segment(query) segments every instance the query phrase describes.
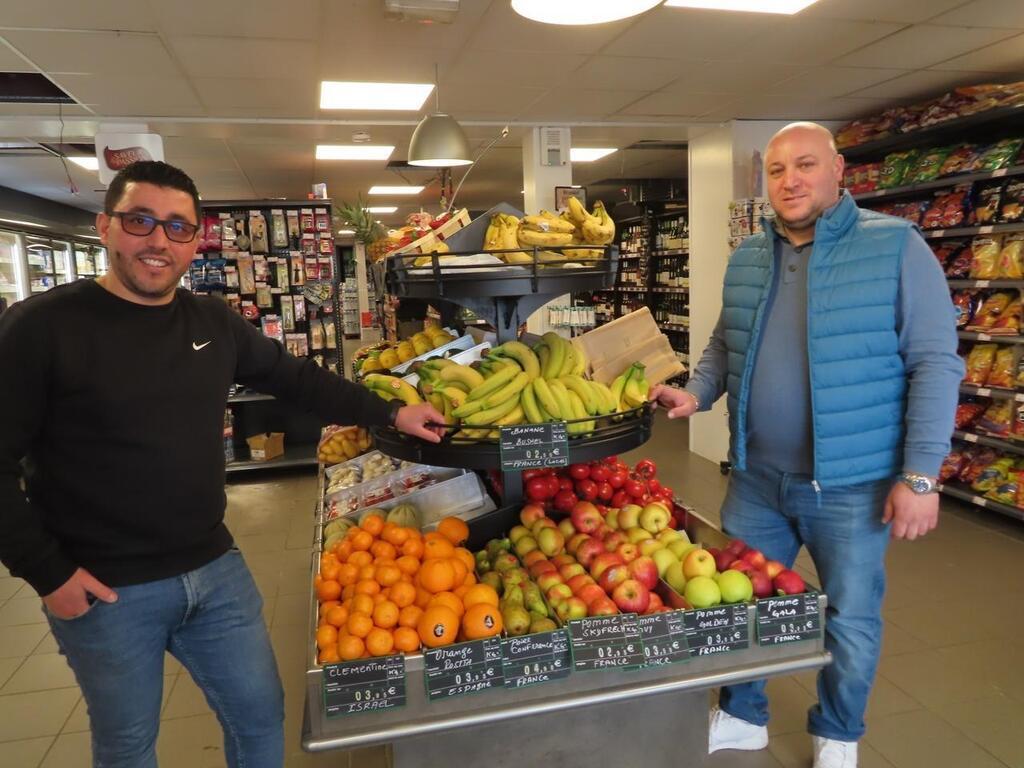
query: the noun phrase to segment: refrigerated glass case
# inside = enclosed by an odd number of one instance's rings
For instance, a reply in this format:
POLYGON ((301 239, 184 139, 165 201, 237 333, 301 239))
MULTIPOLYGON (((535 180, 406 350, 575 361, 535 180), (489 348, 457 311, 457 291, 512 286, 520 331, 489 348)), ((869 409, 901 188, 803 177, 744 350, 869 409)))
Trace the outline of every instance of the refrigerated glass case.
POLYGON ((28 267, 29 291, 31 295, 39 294, 75 279, 74 265, 71 258, 71 248, 70 243, 41 236, 25 234, 24 239, 28 267))
POLYGON ((18 235, 12 232, 0 231, 0 299, 8 306, 25 297, 27 293, 20 266, 20 251, 18 235))

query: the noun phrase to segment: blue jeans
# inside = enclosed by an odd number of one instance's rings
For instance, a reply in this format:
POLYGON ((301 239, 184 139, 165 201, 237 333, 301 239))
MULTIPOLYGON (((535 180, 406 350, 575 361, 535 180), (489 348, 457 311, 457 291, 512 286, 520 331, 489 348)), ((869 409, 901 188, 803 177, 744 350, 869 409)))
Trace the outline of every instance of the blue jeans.
POLYGON ((81 687, 90 717, 94 766, 105 768, 155 768, 165 652, 170 652, 191 674, 224 728, 226 763, 234 768, 280 768, 283 764, 283 691, 262 614, 262 600, 240 552, 235 548, 205 566, 176 577, 116 589, 119 599, 110 605, 97 600, 84 615, 67 621, 48 614, 49 624, 81 687))
MULTIPOLYGON (((808 711, 808 731, 815 736, 845 741, 857 741, 865 731, 864 714, 879 659, 882 627, 881 605, 885 587, 884 559, 889 539, 889 527, 881 522, 885 501, 894 481, 887 480, 822 490, 819 497, 808 476, 785 474, 761 468, 733 472, 721 514, 723 531, 791 567, 802 544, 806 546, 815 564, 828 604, 825 627, 825 647, 833 654, 833 662, 820 671, 817 683, 819 703, 808 711)), ((766 725, 769 717, 764 681, 723 687, 719 705, 731 715, 758 725, 766 725)))

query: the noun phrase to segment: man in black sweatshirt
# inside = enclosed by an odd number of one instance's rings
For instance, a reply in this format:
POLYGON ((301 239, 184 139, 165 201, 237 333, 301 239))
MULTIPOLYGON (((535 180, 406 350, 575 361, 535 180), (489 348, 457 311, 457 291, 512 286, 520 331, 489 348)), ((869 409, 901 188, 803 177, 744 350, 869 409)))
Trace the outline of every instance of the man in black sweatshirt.
POLYGON ((280 767, 283 761, 283 694, 261 611, 262 601, 223 521, 225 505, 222 425, 229 385, 234 382, 308 408, 328 422, 370 426, 391 423, 404 432, 436 442, 443 417, 428 405, 401 406, 288 353, 215 298, 195 296, 176 286, 195 255, 201 217, 196 186, 184 172, 161 162, 139 162, 126 168, 112 181, 96 225, 109 254, 110 273, 94 281, 78 281, 12 306, 0 320, 0 401, 8 406, 0 436, 0 558, 13 575, 26 579, 40 595, 54 635, 83 689, 91 721, 95 765, 138 768, 154 766, 165 651, 172 653, 198 682, 224 728, 229 765, 280 767), (27 496, 20 484, 23 460, 27 496))

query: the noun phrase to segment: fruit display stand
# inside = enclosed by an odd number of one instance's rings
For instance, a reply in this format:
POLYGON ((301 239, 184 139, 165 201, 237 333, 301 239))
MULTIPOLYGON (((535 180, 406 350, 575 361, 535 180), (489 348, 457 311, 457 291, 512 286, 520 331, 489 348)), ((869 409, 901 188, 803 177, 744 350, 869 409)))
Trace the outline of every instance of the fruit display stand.
MULTIPOLYGON (((478 693, 430 700, 427 693, 423 653, 408 654, 390 673, 404 681, 404 703, 396 707, 327 717, 324 683, 333 668, 318 666, 312 642, 309 650, 302 743, 307 751, 347 750, 390 743, 394 767, 403 768, 449 764, 518 768, 552 762, 561 766, 635 765, 640 752, 646 766, 676 766, 684 755, 688 766, 704 765, 707 753, 708 693, 714 687, 820 668, 831 661, 820 637, 800 642, 761 645, 756 641, 754 605, 734 606, 747 620, 749 647, 715 653, 698 653, 678 663, 633 668, 574 671, 557 679, 536 678, 536 684, 495 688, 478 693)), ((470 521, 471 542, 478 546, 491 531, 508 530, 517 521, 516 508, 505 508, 470 521)), ((692 540, 720 545, 725 537, 697 515, 690 515, 688 532, 692 540)), ((316 629, 317 600, 311 595, 310 638, 316 629)), ((820 615, 825 616, 825 597, 815 594, 820 615)), ((311 577, 316 573, 319 552, 313 554, 311 577)))

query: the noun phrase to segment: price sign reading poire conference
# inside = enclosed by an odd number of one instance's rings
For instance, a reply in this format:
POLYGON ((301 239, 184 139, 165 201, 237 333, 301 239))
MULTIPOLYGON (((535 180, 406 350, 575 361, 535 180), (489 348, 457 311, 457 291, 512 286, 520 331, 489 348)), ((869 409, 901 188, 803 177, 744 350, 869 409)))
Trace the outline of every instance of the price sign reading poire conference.
POLYGON ((568 631, 562 628, 553 631, 533 634, 519 637, 510 637, 502 642, 504 684, 505 688, 519 688, 569 677, 572 671, 572 660, 570 652, 568 631))
POLYGON ((327 665, 323 669, 323 688, 326 717, 334 717, 363 712, 390 709, 404 705, 406 700, 406 686, 404 658, 401 654, 392 656, 327 665))
POLYGON ((817 592, 781 597, 772 597, 758 600, 756 604, 758 644, 762 646, 804 641, 819 638, 823 632, 817 592))
POLYGON ((565 423, 554 423, 519 425, 500 428, 500 448, 501 470, 505 472, 535 468, 568 466, 569 461, 568 438, 565 423))
POLYGON ((748 648, 750 643, 747 604, 737 604, 705 609, 684 610, 684 622, 691 656, 709 655, 748 648))
POLYGON ((644 648, 636 614, 615 614, 617 615, 588 617, 570 622, 571 644, 574 671, 585 671, 615 668, 637 668, 645 663, 644 648))
POLYGON ((429 701, 433 701, 503 687, 504 681, 502 662, 502 644, 500 638, 493 637, 424 651, 425 682, 429 701))
POLYGON ((644 645, 645 666, 657 666, 689 660, 690 656, 683 615, 683 611, 671 611, 639 616, 638 622, 644 645))

